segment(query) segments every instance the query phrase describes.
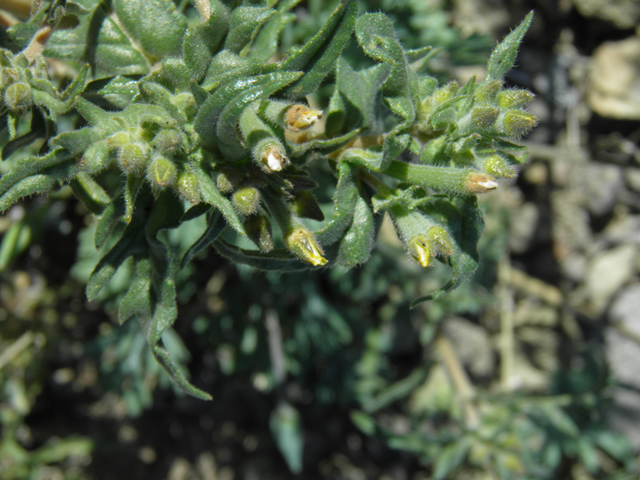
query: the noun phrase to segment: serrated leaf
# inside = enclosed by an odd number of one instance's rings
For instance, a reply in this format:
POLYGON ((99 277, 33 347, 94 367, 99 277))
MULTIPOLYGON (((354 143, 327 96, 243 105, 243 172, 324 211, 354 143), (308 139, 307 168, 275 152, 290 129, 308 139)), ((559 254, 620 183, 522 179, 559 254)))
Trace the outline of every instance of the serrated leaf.
POLYGON ((166 350, 159 346, 153 346, 153 352, 156 359, 164 368, 170 376, 174 385, 183 392, 196 398, 203 400, 210 400, 213 398, 209 394, 195 387, 188 382, 181 371, 166 350))
POLYGON ((226 223, 220 212, 214 212, 209 219, 207 228, 200 238, 190 247, 184 255, 180 265, 183 270, 187 264, 199 253, 210 245, 214 241, 217 239, 226 227, 226 223))
POLYGON ((104 245, 120 220, 121 220, 125 210, 123 197, 119 196, 117 199, 110 203, 108 205, 103 212, 101 217, 96 227, 94 241, 96 249, 100 250, 104 245))
POLYGON ((358 127, 360 122, 362 127, 376 130, 376 106, 381 87, 386 80, 391 70, 391 66, 387 64, 379 64, 364 70, 354 71, 344 58, 339 58, 337 66, 337 87, 340 92, 356 111, 358 116, 352 120, 351 124, 358 127))
POLYGON ((101 6, 95 5, 89 14, 78 17, 80 22, 75 28, 55 31, 47 43, 43 54, 47 57, 76 61, 89 64, 94 78, 116 75, 137 74, 147 74, 148 66, 144 57, 133 45, 118 25, 107 14, 101 6))
POLYGON ((206 72, 217 49, 220 43, 228 31, 230 21, 227 9, 217 0, 210 0, 211 12, 209 19, 206 22, 200 23, 188 29, 184 38, 183 47, 183 53, 185 64, 191 69, 191 76, 196 82, 200 81, 206 72))
POLYGON ((279 12, 269 19, 262 27, 249 47, 242 52, 249 58, 256 59, 265 62, 272 58, 278 52, 278 44, 281 32, 287 24, 293 22, 297 17, 293 14, 279 12))
POLYGON ((224 48, 234 52, 238 53, 246 46, 247 46, 258 32, 259 28, 277 12, 273 8, 252 6, 241 6, 234 9, 231 14, 229 32, 225 41, 224 48))
POLYGON ((531 11, 520 24, 520 25, 509 34, 505 38, 501 43, 496 46, 491 55, 487 65, 487 73, 486 82, 498 80, 502 81, 507 72, 512 69, 517 56, 517 50, 533 20, 533 11, 531 11))
POLYGON ((299 70, 305 72, 304 76, 286 89, 286 93, 299 99, 315 91, 327 75, 333 70, 336 60, 340 55, 351 35, 355 26, 358 8, 357 1, 351 0, 341 0, 339 5, 318 33, 299 50, 285 60, 280 66, 281 70, 295 71, 299 70))
POLYGON ((360 45, 368 56, 392 67, 388 77, 384 83, 384 97, 393 113, 402 117, 407 122, 412 122, 416 115, 416 106, 419 101, 418 93, 419 89, 419 83, 415 72, 410 68, 404 55, 404 51, 397 38, 391 20, 385 15, 381 13, 361 15, 356 23, 356 36, 360 45))
POLYGON ((113 6, 122 25, 127 31, 142 47, 148 53, 156 57, 177 56, 182 53, 182 45, 187 26, 186 18, 178 12, 175 4, 170 0, 114 0, 113 6))

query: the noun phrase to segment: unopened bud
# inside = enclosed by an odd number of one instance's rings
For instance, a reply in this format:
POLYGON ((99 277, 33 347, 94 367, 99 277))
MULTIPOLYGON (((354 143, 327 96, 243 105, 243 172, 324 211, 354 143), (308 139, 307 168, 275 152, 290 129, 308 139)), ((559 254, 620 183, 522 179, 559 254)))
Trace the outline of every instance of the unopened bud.
POLYGON ((493 103, 499 91, 502 86, 502 81, 496 80, 491 82, 483 84, 478 85, 475 90, 474 97, 478 103, 493 103))
POLYGON ((311 232, 304 228, 298 228, 285 237, 285 242, 289 250, 299 258, 315 266, 325 265, 328 261, 323 257, 323 253, 322 249, 315 239, 311 232))
POLYGON ((126 173, 139 173, 146 167, 148 159, 145 146, 137 144, 126 144, 118 149, 118 156, 117 154, 118 163, 122 171, 126 173))
POLYGON ((216 184, 219 190, 224 194, 228 194, 235 190, 242 180, 240 174, 234 169, 229 167, 225 167, 220 170, 217 175, 216 180, 216 184))
POLYGON ((173 185, 176 179, 177 173, 176 166, 171 161, 166 158, 161 156, 156 156, 147 167, 147 177, 152 186, 159 188, 165 188, 173 185))
POLYGON ((191 172, 182 172, 177 178, 176 185, 179 196, 185 200, 193 204, 198 204, 201 200, 201 192, 197 175, 191 172))
POLYGON ((110 162, 109 148, 105 140, 95 143, 85 150, 80 161, 80 167, 85 173, 92 174, 98 173, 98 172, 107 168, 110 162))
POLYGON ((258 143, 254 149, 254 157, 262 167, 270 173, 283 170, 288 165, 288 161, 284 149, 280 143, 271 138, 268 138, 258 143))
POLYGON ((247 218, 244 223, 244 228, 247 235, 263 252, 270 252, 274 247, 271 224, 268 218, 263 215, 254 215, 247 218))
POLYGON ((183 137, 180 131, 173 129, 166 129, 160 131, 153 140, 152 145, 160 152, 167 155, 173 155, 177 153, 182 149, 183 137))
POLYGON ((296 132, 307 129, 316 123, 318 119, 322 118, 323 111, 319 110, 313 110, 303 104, 297 104, 289 108, 285 114, 285 123, 287 128, 292 131, 296 132))
POLYGON ((468 192, 473 194, 484 193, 488 192, 497 188, 499 185, 494 178, 490 176, 480 172, 474 172, 469 175, 467 182, 467 188, 468 192))
POLYGON ((245 186, 236 190, 233 194, 231 200, 234 207, 240 214, 247 216, 256 213, 259 207, 261 199, 260 191, 253 186, 245 186))
POLYGON ((527 133, 536 125, 537 121, 536 117, 532 114, 523 110, 513 109, 515 110, 510 110, 505 113, 503 121, 503 129, 506 134, 512 137, 519 137, 527 133))
POLYGON ((438 129, 445 128, 450 125, 455 124, 457 120, 457 114, 456 110, 452 107, 448 107, 433 114, 430 120, 431 125, 438 129))
POLYGON ((459 89, 459 84, 455 81, 453 81, 448 84, 440 89, 435 93, 435 98, 438 103, 443 103, 453 97, 457 93, 459 89))
POLYGON ((517 174, 516 170, 512 168, 506 160, 498 155, 493 155, 485 160, 483 167, 483 171, 495 177, 501 178, 514 178, 517 174))
POLYGON ((324 221, 324 215, 314 195, 309 191, 303 190, 295 194, 294 200, 290 206, 291 212, 301 217, 320 221, 324 221))
POLYGON ((498 104, 501 108, 506 109, 513 109, 520 108, 526 105, 532 101, 535 95, 527 90, 502 90, 498 95, 498 104))
POLYGON ((408 251, 410 256, 421 266, 425 268, 432 265, 433 255, 430 243, 428 239, 425 235, 419 235, 412 238, 408 243, 408 251))
POLYGON ((437 225, 430 228, 426 234, 434 251, 435 254, 449 256, 453 255, 454 249, 453 242, 448 232, 442 227, 437 225))
POLYGON ((21 82, 10 84, 6 89, 4 95, 4 102, 8 109, 16 112, 25 110, 31 106, 32 102, 32 95, 31 88, 28 84, 21 82))
POLYGON ((496 107, 484 106, 478 106, 473 108, 472 113, 472 120, 475 125, 482 128, 487 128, 491 126, 495 123, 498 118, 500 113, 500 109, 496 107))
POLYGON ((121 147, 131 143, 131 138, 128 132, 121 131, 112 135, 106 139, 106 142, 109 147, 121 147))

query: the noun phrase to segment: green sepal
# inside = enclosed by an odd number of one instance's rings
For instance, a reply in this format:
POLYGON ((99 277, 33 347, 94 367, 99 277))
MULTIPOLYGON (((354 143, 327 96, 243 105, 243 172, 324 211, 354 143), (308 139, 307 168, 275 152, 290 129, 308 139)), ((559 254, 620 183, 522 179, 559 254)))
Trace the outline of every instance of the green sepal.
POLYGON ((207 228, 201 236, 187 251, 184 255, 181 262, 181 269, 184 269, 187 264, 199 253, 206 248, 219 237, 226 227, 226 223, 222 215, 217 211, 216 211, 209 215, 207 228))
POLYGON ((334 137, 344 131, 347 107, 345 99, 337 87, 334 90, 329 102, 328 108, 326 113, 325 132, 326 136, 334 137))
POLYGON ((327 139, 320 138, 311 140, 301 144, 291 145, 290 152, 291 157, 303 157, 308 152, 312 151, 317 154, 324 155, 331 153, 345 146, 354 138, 363 131, 360 129, 355 129, 343 135, 327 139))
POLYGON ((424 207, 424 211, 433 218, 446 227, 453 240, 454 252, 448 259, 454 273, 452 279, 439 290, 416 300, 411 304, 412 308, 423 302, 439 298, 448 292, 456 288, 476 271, 479 259, 477 248, 478 243, 484 228, 483 214, 474 195, 470 197, 456 197, 451 200, 445 197, 441 197, 435 200, 432 205, 424 207))
POLYGON ((147 53, 155 57, 176 56, 180 55, 182 48, 182 43, 187 27, 186 17, 179 13, 173 1, 169 0, 113 0, 113 7, 122 25, 127 31, 147 53))
POLYGON ((379 191, 377 194, 372 197, 371 202, 374 213, 376 213, 390 209, 396 205, 402 205, 408 209, 412 210, 429 200, 425 193, 423 188, 415 185, 411 185, 405 188, 399 188, 384 192, 379 191))
POLYGON ((358 2, 354 0, 341 0, 339 5, 318 33, 300 49, 286 59, 280 66, 281 70, 292 71, 304 71, 305 75, 295 83, 287 88, 285 93, 296 98, 301 98, 315 91, 324 79, 333 69, 336 61, 350 38, 355 26, 358 7, 358 2))
POLYGON ((379 148, 375 150, 371 149, 349 148, 344 151, 340 156, 340 161, 350 163, 350 164, 362 166, 370 170, 378 172, 384 169, 387 163, 384 158, 384 152, 379 148))
POLYGON ((357 197, 351 224, 340 241, 337 256, 335 262, 340 265, 349 268, 365 263, 370 257, 375 241, 375 232, 376 234, 374 215, 367 199, 360 195, 357 197))
POLYGON ((512 69, 517 56, 517 50, 533 20, 533 11, 531 11, 520 24, 519 26, 506 36, 502 42, 496 46, 491 55, 487 65, 487 72, 486 83, 497 80, 502 81, 507 72, 512 69))
POLYGON ((197 82, 201 81, 208 68, 215 53, 220 43, 228 31, 230 23, 228 9, 217 0, 210 0, 211 12, 209 19, 205 22, 199 23, 188 29, 185 35, 183 43, 183 55, 185 63, 191 72, 191 79, 197 82))
POLYGON ((212 244, 219 254, 233 262, 244 264, 263 271, 293 272, 307 270, 315 267, 300 260, 285 249, 274 249, 267 253, 255 250, 248 250, 237 247, 219 238, 212 244))
POLYGON ((231 203, 218 189, 215 182, 201 167, 197 166, 191 170, 197 175, 201 190, 202 200, 206 203, 211 205, 218 209, 222 214, 231 227, 239 233, 245 236, 244 228, 241 220, 231 203))
POLYGON ((338 180, 333 199, 334 203, 334 212, 332 217, 325 227, 316 233, 316 237, 319 243, 324 246, 333 244, 339 241, 352 223, 356 204, 359 197, 357 178, 357 168, 346 162, 340 162, 337 167, 338 180))
POLYGON ((241 6, 234 9, 231 14, 230 21, 229 33, 226 38, 224 48, 236 53, 240 53, 245 46, 249 45, 258 33, 260 27, 272 17, 277 11, 269 7, 246 6, 241 6))
POLYGON ((80 199, 90 212, 96 215, 100 215, 111 202, 111 199, 101 186, 90 176, 84 172, 80 172, 71 180, 70 184, 76 196, 80 199))
POLYGON ((176 121, 177 126, 182 126, 186 121, 185 113, 179 110, 171 101, 171 94, 162 86, 155 82, 143 80, 139 82, 139 87, 142 99, 149 103, 152 103, 160 106, 176 121))
POLYGON ((124 219, 127 224, 132 220, 135 206, 135 202, 140 189, 144 182, 144 179, 134 174, 128 174, 126 178, 126 182, 124 190, 124 198, 125 202, 124 219))

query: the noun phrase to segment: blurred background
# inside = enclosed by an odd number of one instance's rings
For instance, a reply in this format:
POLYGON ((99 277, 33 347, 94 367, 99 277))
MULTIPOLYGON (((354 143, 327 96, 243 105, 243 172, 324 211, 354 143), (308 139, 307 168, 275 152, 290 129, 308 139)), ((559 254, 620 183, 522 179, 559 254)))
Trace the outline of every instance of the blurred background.
MULTIPOLYGON (((637 479, 640 444, 640 10, 638 0, 362 0, 361 11, 383 11, 391 17, 406 48, 432 45, 441 49, 430 64, 431 73, 443 81, 482 78, 491 48, 533 8, 537 14, 507 81, 515 87, 529 89, 537 95, 530 108, 541 123, 525 141, 531 155, 516 181, 482 197, 487 227, 481 243, 481 266, 473 279, 440 300, 409 310, 410 301, 445 284, 451 273, 443 265, 424 271, 409 262, 393 233, 383 225, 373 259, 358 269, 276 275, 230 264, 210 251, 186 267, 179 290, 180 317, 163 341, 188 370, 192 383, 214 395, 211 403, 178 395, 152 356, 136 321, 119 326, 115 314, 129 272, 123 267, 99 302, 87 303, 83 286, 99 256, 92 246, 94 220, 67 189, 17 205, 0 219, 0 479, 60 479, 273 480, 290 478, 363 480, 490 479, 637 479)), ((304 41, 318 30, 337 2, 310 0, 299 3, 297 22, 285 31, 283 49, 304 41)), ((21 19, 23 1, 2 0, 3 23, 21 19)), ((186 225, 172 238, 178 249, 188 244, 182 240, 199 227, 186 225)))

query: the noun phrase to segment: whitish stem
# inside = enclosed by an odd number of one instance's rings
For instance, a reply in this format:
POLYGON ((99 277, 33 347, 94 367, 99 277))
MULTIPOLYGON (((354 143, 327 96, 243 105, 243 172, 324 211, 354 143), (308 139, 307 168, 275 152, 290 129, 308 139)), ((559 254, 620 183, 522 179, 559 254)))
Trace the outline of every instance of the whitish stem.
POLYGON ((27 331, 0 354, 0 370, 9 363, 16 357, 24 350, 30 346, 36 336, 31 331, 27 331))
POLYGON ((286 374, 282 336, 279 319, 276 312, 270 308, 266 313, 265 318, 265 324, 267 332, 271 364, 275 381, 278 389, 281 389, 284 384, 286 374))
POLYGON ((515 339, 514 328, 514 293, 510 287, 509 289, 511 268, 507 257, 503 257, 499 263, 498 268, 498 296, 500 304, 500 341, 499 345, 500 357, 500 383, 502 391, 511 391, 513 386, 514 372, 515 339))
POLYGON ((462 408, 466 426, 471 430, 478 426, 480 419, 479 413, 473 402, 475 397, 475 390, 465 371, 457 357, 449 341, 444 335, 440 335, 435 343, 438 352, 447 370, 458 399, 462 408))

